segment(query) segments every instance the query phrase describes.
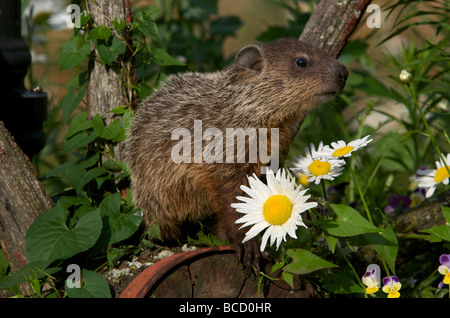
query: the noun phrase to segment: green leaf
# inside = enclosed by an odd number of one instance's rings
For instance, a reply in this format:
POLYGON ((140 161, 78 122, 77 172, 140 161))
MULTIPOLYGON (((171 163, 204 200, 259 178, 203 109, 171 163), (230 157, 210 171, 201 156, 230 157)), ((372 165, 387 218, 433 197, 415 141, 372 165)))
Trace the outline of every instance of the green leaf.
POLYGON ((104 43, 100 43, 96 45, 97 51, 100 57, 105 64, 110 65, 116 60, 116 58, 109 46, 108 46, 104 43))
POLYGON ((95 140, 96 136, 95 132, 92 132, 87 135, 82 134, 78 134, 65 141, 64 145, 60 151, 61 154, 64 153, 78 149, 84 147, 95 140))
POLYGON ((121 125, 119 117, 112 122, 104 129, 103 136, 104 139, 113 141, 119 141, 118 139, 122 140, 121 139, 122 135, 126 134, 125 133, 121 125))
POLYGON ((331 221, 321 224, 322 228, 331 235, 340 237, 344 237, 353 236, 366 233, 377 232, 381 232, 381 229, 373 225, 363 217, 361 216, 359 212, 348 206, 344 205, 332 204, 332 207, 335 212, 337 216, 337 221, 331 221))
POLYGON ((122 161, 114 159, 113 160, 112 158, 105 161, 102 166, 103 168, 108 170, 110 171, 119 172, 124 170, 124 165, 125 167, 126 163, 122 161))
POLYGON ((57 166, 48 172, 47 173, 44 178, 48 178, 60 175, 62 175, 69 169, 76 165, 76 162, 74 161, 69 161, 71 162, 67 162, 58 166, 57 166))
POLYGON ((450 226, 448 225, 440 225, 442 226, 438 226, 427 229, 420 231, 423 232, 433 234, 437 236, 439 238, 448 241, 450 241, 450 226))
POLYGON ((99 114, 96 114, 92 117, 91 122, 92 126, 97 136, 103 138, 103 135, 105 128, 106 127, 102 118, 99 114))
POLYGON ((85 60, 90 51, 90 46, 88 42, 84 42, 78 50, 76 42, 74 37, 65 43, 60 54, 59 59, 60 70, 65 70, 75 66, 79 64, 85 60))
POLYGON ((335 294, 343 294, 360 293, 364 293, 365 291, 363 287, 357 284, 354 280, 350 278, 346 275, 341 273, 331 273, 328 275, 324 275, 322 285, 323 288, 335 294))
POLYGON ((111 236, 109 240, 110 244, 116 243, 126 239, 136 232, 139 227, 142 221, 142 209, 135 209, 127 214, 122 213, 108 216, 107 221, 110 227, 111 231, 111 236))
POLYGON ((109 111, 109 113, 114 113, 112 114, 120 115, 124 113, 126 109, 127 110, 128 109, 127 106, 123 105, 121 106, 119 106, 109 111))
POLYGON ((74 206, 87 205, 87 206, 91 204, 91 202, 88 198, 84 197, 76 196, 62 196, 58 199, 63 203, 64 208, 67 209, 70 207, 74 206))
POLYGON ((123 41, 118 38, 119 37, 114 37, 112 41, 111 48, 111 50, 117 59, 118 54, 119 55, 124 54, 126 50, 126 46, 123 41))
POLYGON ((124 29, 125 27, 125 20, 123 19, 119 21, 118 20, 117 16, 112 22, 113 25, 116 31, 120 34, 123 28, 124 29))
POLYGON ((145 97, 150 96, 152 94, 153 90, 147 83, 139 83, 139 90, 138 88, 139 94, 141 99, 145 99, 145 97))
POLYGON ((143 12, 141 16, 136 17, 135 22, 135 26, 143 33, 155 39, 159 39, 159 35, 156 23, 152 20, 151 13, 147 13, 143 12))
POLYGON ((78 95, 75 94, 74 88, 70 88, 67 94, 64 99, 62 106, 63 114, 63 120, 64 124, 66 123, 70 116, 73 112, 78 106, 84 97, 85 93, 85 86, 81 86, 78 92, 78 95))
POLYGON ((326 239, 330 249, 332 252, 333 253, 334 253, 336 245, 337 245, 338 239, 332 236, 326 236, 326 239))
POLYGON ((72 119, 70 125, 69 130, 66 136, 66 139, 80 132, 88 129, 92 127, 92 126, 91 122, 87 121, 87 112, 83 112, 72 119))
POLYGON ((127 247, 116 248, 112 247, 108 247, 108 248, 106 252, 108 262, 108 266, 111 268, 113 268, 117 265, 119 260, 124 256, 127 255, 128 250, 127 247))
POLYGON ((395 260, 397 255, 398 249, 398 243, 396 235, 394 231, 389 224, 381 233, 367 233, 363 235, 368 242, 379 254, 387 263, 394 274, 395 274, 395 260))
POLYGON ((85 171, 76 171, 73 173, 67 173, 67 176, 71 178, 74 184, 74 187, 77 193, 81 192, 84 186, 92 180, 105 174, 108 173, 105 169, 98 167, 85 171))
POLYGON ((0 250, 0 281, 2 281, 6 275, 7 271, 9 267, 8 261, 7 261, 6 257, 1 249, 0 250))
POLYGON ((292 288, 294 288, 294 284, 293 279, 294 281, 294 275, 291 273, 287 272, 283 272, 282 275, 282 279, 292 288))
POLYGON ((122 128, 120 122, 121 121, 117 118, 108 125, 105 129, 103 137, 108 140, 110 140, 116 137, 119 133, 122 128))
POLYGON ((65 285, 65 289, 67 294, 70 298, 111 298, 110 290, 108 285, 104 278, 99 274, 89 270, 83 269, 82 272, 82 286, 79 288, 69 288, 66 281, 65 285))
POLYGON ((97 39, 102 40, 106 42, 108 42, 110 38, 112 35, 112 30, 108 28, 107 29, 104 25, 100 25, 100 26, 93 29, 89 32, 88 40, 95 40, 97 39))
POLYGON ((91 167, 96 164, 99 160, 99 153, 97 152, 95 153, 94 153, 90 156, 82 159, 77 162, 75 166, 72 168, 80 171, 88 168, 91 167))
POLYGON ((273 266, 272 265, 271 273, 273 273, 278 270, 284 267, 285 264, 284 261, 278 262, 277 260, 273 266))
POLYGON ((441 208, 445 219, 447 224, 450 224, 450 207, 448 207, 442 206, 441 208))
POLYGON ((96 46, 98 53, 100 57, 106 64, 110 65, 116 60, 118 56, 125 53, 126 47, 124 43, 118 38, 117 37, 113 37, 111 44, 112 45, 109 45, 102 41, 96 41, 98 42, 96 46))
POLYGON ((41 279, 48 275, 52 275, 54 273, 58 272, 61 268, 57 267, 53 267, 49 268, 50 262, 43 261, 45 262, 32 262, 28 263, 23 267, 19 270, 13 274, 8 276, 4 280, 0 282, 0 288, 5 288, 9 289, 13 287, 21 284, 26 283, 33 279, 41 279))
POLYGON ((88 81, 89 77, 89 72, 87 71, 83 71, 85 72, 81 72, 75 75, 73 79, 71 80, 65 85, 67 89, 75 88, 80 87, 86 83, 88 81))
POLYGON ((135 233, 142 221, 142 209, 136 209, 128 213, 121 213, 120 209, 121 205, 121 196, 119 192, 113 193, 115 194, 110 195, 103 200, 99 206, 101 213, 102 219, 105 225, 101 235, 101 239, 104 245, 107 245, 119 242, 129 237, 134 233, 135 233))
POLYGON ((122 126, 124 130, 124 132, 128 131, 132 121, 132 115, 130 110, 128 109, 126 109, 123 115, 122 120, 122 126))
POLYGON ((305 274, 322 269, 327 268, 332 268, 338 266, 325 260, 306 250, 302 249, 289 249, 286 254, 293 258, 293 262, 289 264, 284 267, 284 271, 289 272, 295 274, 305 274))
POLYGON ((39 216, 31 226, 26 234, 26 244, 28 257, 30 262, 50 262, 61 259, 66 259, 87 250, 95 244, 101 232, 102 226, 102 222, 99 213, 94 211, 87 214, 81 218, 73 228, 69 229, 66 224, 66 214, 62 203, 58 202, 54 208, 39 216))
POLYGON ((152 52, 154 56, 154 62, 159 65, 162 66, 167 66, 176 65, 180 66, 185 65, 177 60, 171 56, 166 52, 160 48, 152 47, 152 52))

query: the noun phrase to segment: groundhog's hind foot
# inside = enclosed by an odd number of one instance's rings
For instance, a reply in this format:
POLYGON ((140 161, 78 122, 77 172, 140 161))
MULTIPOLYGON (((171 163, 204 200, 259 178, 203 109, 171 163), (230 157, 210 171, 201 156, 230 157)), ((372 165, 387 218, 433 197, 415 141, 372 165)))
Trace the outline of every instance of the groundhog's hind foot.
POLYGON ((265 251, 263 252, 260 251, 260 246, 258 242, 254 240, 250 240, 242 244, 236 244, 236 252, 239 259, 243 264, 245 266, 249 267, 253 266, 259 271, 265 261, 269 260, 269 253, 265 251))

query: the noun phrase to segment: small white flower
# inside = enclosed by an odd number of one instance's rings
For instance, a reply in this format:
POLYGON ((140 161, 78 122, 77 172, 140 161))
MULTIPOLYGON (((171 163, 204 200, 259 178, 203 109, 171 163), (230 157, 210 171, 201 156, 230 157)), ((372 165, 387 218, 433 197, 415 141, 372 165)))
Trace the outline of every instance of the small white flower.
POLYGON ((316 150, 313 144, 310 145, 310 149, 306 148, 305 149, 306 156, 299 156, 294 164, 293 170, 304 174, 310 177, 307 181, 312 182, 319 184, 322 179, 329 180, 333 180, 342 174, 342 170, 344 169, 345 161, 341 159, 334 159, 326 158, 323 154, 325 149, 321 141, 317 150, 316 150))
POLYGON ((253 227, 246 233, 243 243, 253 238, 265 229, 260 248, 263 252, 270 237, 270 245, 276 244, 277 250, 282 241, 286 241, 286 234, 289 234, 292 238, 296 238, 296 230, 298 226, 306 226, 303 221, 300 214, 305 211, 317 206, 317 202, 306 203, 310 196, 305 194, 307 190, 300 191, 300 188, 295 189, 295 180, 290 180, 288 175, 284 169, 277 170, 276 176, 270 169, 266 175, 267 181, 267 185, 258 179, 256 175, 248 177, 250 187, 244 186, 240 187, 249 197, 238 196, 237 199, 242 202, 230 205, 237 210, 235 211, 246 214, 235 222, 238 224, 244 223, 240 229, 249 226, 253 227))
POLYGON ((345 157, 349 157, 355 151, 365 146, 374 139, 370 139, 370 134, 360 139, 354 140, 346 144, 346 142, 342 140, 335 142, 331 142, 331 148, 328 146, 324 146, 322 151, 318 152, 318 155, 325 157, 336 158, 345 157))
MULTIPOLYGON (((418 182, 418 186, 422 188, 428 188, 426 195, 427 198, 431 197, 434 193, 439 183, 442 183, 446 185, 449 184, 449 174, 445 167, 444 163, 441 158, 440 161, 436 161, 436 169, 427 169, 423 170, 419 169, 416 174, 418 175, 415 181, 418 182)), ((450 153, 446 155, 445 161, 448 167, 450 164, 450 153)))
POLYGON ((411 83, 412 79, 412 74, 410 73, 406 70, 402 70, 400 74, 399 73, 399 78, 402 83, 407 84, 411 83))

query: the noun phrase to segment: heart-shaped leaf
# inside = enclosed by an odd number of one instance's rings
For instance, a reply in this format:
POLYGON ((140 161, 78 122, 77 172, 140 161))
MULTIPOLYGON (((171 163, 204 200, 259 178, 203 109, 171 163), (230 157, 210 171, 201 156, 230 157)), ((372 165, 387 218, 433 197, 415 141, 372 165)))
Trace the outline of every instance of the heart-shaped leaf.
POLYGON ((89 270, 83 269, 82 272, 82 282, 79 288, 75 287, 69 288, 66 280, 65 288, 67 295, 71 298, 111 298, 111 295, 109 287, 106 281, 101 275, 89 270))
POLYGON ((287 251, 288 255, 293 258, 293 262, 289 264, 284 267, 284 271, 289 272, 295 274, 305 274, 310 273, 317 270, 327 268, 337 267, 337 265, 329 262, 306 250, 302 249, 291 249, 287 251))
POLYGON ((30 262, 41 262, 45 261, 50 262, 60 259, 66 259, 87 250, 95 244, 101 232, 102 224, 100 213, 95 211, 89 212, 80 219, 73 228, 68 228, 66 224, 66 214, 62 202, 58 202, 56 206, 52 209, 39 216, 29 228, 26 237, 27 254, 30 262))
POLYGON ((333 236, 344 237, 348 237, 366 233, 381 232, 381 229, 373 225, 363 217, 361 215, 359 212, 348 206, 344 205, 333 204, 332 207, 338 217, 336 221, 325 222, 321 225, 324 230, 333 236))

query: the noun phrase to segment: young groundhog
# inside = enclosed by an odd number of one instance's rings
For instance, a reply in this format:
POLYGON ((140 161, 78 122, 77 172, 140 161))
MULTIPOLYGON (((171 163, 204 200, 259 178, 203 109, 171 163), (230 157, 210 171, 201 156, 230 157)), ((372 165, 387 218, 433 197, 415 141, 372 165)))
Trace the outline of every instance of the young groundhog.
POLYGON ((136 206, 143 209, 145 223, 149 225, 156 221, 161 227, 163 238, 177 238, 185 221, 200 222, 204 219, 215 219, 214 234, 235 243, 239 257, 244 263, 259 262, 261 255, 258 244, 254 239, 242 244, 247 228, 239 230, 240 225, 234 222, 243 215, 234 210, 230 205, 237 202, 236 197, 244 194, 240 187, 247 184, 247 175, 256 174, 261 176, 262 166, 270 166, 276 171, 278 163, 282 163, 299 125, 310 110, 334 97, 344 86, 349 72, 342 64, 319 49, 295 39, 281 39, 267 44, 246 46, 238 52, 233 63, 223 71, 211 73, 186 73, 170 76, 160 89, 141 103, 134 118, 126 144, 126 158, 132 173, 131 186, 136 206))

